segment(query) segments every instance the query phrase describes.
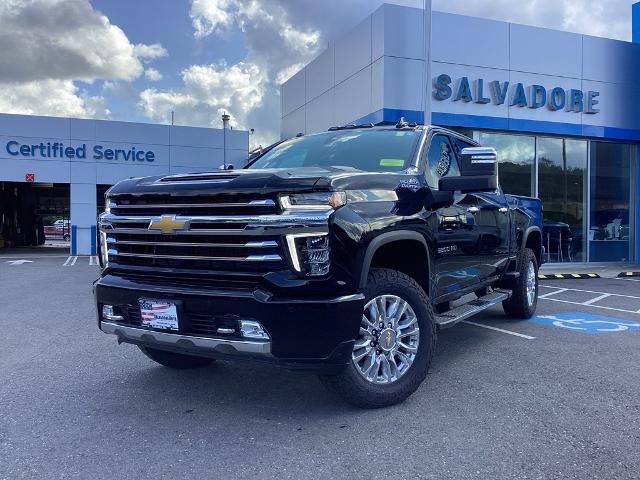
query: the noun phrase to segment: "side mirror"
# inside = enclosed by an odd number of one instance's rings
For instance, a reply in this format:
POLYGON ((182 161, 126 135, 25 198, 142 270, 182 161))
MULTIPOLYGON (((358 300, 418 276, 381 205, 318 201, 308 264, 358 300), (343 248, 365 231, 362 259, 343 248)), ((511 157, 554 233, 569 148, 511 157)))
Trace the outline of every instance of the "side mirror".
POLYGON ((440 178, 439 183, 439 190, 459 191, 465 193, 493 191, 498 188, 497 159, 497 154, 494 148, 488 147, 470 147, 462 149, 460 153, 460 176, 440 178))
POLYGON ((227 164, 226 167, 226 169, 224 165, 220 165, 218 168, 218 170, 232 170, 234 169, 234 165, 232 164, 227 164))
POLYGON ((427 189, 424 201, 424 206, 427 211, 433 210, 449 207, 454 203, 454 190, 437 190, 427 189))
POLYGON ((462 149, 460 153, 460 168, 461 176, 472 176, 497 175, 497 153, 495 149, 491 147, 468 147, 462 149))

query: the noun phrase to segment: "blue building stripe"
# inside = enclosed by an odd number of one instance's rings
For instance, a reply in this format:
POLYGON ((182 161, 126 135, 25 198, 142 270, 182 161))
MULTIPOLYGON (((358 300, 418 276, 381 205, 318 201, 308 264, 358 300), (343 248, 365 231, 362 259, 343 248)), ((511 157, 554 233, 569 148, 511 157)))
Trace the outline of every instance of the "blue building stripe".
MULTIPOLYGON (((432 112, 432 124, 453 127, 461 127, 542 134, 599 138, 610 140, 640 142, 640 130, 628 129, 614 127, 533 120, 486 116, 432 112)), ((362 117, 352 122, 357 124, 366 123, 378 124, 384 122, 395 123, 402 117, 409 122, 424 123, 424 115, 422 111, 396 109, 389 109, 385 108, 362 117)))

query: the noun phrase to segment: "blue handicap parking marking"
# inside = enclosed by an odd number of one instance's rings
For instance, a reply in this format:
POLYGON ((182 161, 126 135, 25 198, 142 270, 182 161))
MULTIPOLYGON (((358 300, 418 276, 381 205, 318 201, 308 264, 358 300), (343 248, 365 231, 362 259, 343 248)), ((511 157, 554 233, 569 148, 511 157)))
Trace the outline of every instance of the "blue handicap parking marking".
POLYGON ((640 332, 640 323, 628 320, 582 312, 559 312, 551 315, 539 315, 530 319, 531 322, 543 325, 557 327, 581 332, 589 334, 595 334, 616 332, 631 331, 640 332))

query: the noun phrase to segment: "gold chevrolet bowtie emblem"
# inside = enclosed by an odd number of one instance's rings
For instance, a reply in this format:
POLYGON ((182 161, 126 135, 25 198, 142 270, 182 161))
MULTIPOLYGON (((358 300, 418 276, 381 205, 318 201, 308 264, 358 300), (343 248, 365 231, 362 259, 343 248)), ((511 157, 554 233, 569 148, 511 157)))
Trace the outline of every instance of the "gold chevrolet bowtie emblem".
POLYGON ((391 346, 392 340, 392 336, 391 332, 387 332, 386 337, 386 343, 387 347, 391 346))
POLYGON ((176 215, 163 215, 159 217, 151 219, 148 229, 151 230, 159 230, 163 234, 169 235, 181 230, 189 230, 189 219, 180 219, 176 218, 176 215))

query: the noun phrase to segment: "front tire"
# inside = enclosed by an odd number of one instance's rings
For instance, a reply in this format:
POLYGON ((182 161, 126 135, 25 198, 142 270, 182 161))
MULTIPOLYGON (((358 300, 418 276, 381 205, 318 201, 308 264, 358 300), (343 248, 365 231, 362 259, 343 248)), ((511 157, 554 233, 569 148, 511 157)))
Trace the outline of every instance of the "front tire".
POLYGON ((505 313, 508 317, 516 319, 527 319, 532 317, 536 309, 538 297, 538 264, 534 252, 526 247, 523 251, 520 268, 520 276, 513 282, 512 289, 512 296, 507 300, 503 301, 502 305, 505 313))
POLYGON ((139 349, 149 358, 159 364, 172 369, 191 369, 204 367, 209 365, 215 360, 207 358, 165 351, 148 347, 139 346, 139 349))
POLYGON ((378 408, 398 404, 414 393, 425 379, 434 354, 437 334, 430 299, 414 279, 403 273, 388 269, 372 269, 369 275, 365 295, 365 305, 359 334, 348 366, 340 374, 320 377, 323 384, 350 404, 363 408, 378 408))

